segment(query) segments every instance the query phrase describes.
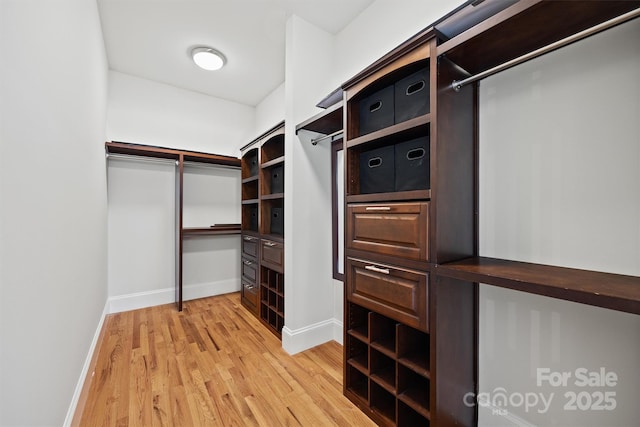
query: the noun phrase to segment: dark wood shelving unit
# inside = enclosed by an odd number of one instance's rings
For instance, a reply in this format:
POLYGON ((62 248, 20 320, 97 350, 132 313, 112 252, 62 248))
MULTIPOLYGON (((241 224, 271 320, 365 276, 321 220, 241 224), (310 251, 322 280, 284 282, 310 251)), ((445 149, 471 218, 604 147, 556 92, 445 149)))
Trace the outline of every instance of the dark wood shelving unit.
POLYGON ((284 123, 283 121, 242 148, 243 180, 242 200, 243 206, 243 221, 242 225, 243 239, 242 263, 252 263, 246 269, 250 269, 243 282, 241 301, 270 331, 279 337, 284 324, 284 205, 284 123))
POLYGON ((470 1, 400 45, 343 85, 344 97, 346 167, 345 248, 345 334, 344 393, 380 425, 476 426, 477 412, 462 405, 464 393, 477 391, 477 312, 478 282, 640 315, 640 277, 478 257, 478 132, 477 79, 537 55, 604 29, 606 20, 621 17, 615 24, 638 16, 640 1, 558 1, 522 0, 484 3, 470 1), (371 191, 372 178, 361 170, 370 150, 383 157, 385 147, 422 136, 429 136, 429 186, 415 191, 371 191), (429 68, 429 110, 402 122, 382 115, 377 127, 370 128, 369 117, 389 100, 384 90, 424 66, 429 68), (414 307, 414 301, 403 297, 385 277, 393 275, 397 267, 425 274, 425 310, 413 312, 414 323, 395 307, 414 307), (423 259, 424 245, 394 223, 393 206, 407 202, 423 202, 429 205, 426 235, 428 257, 423 259), (392 359, 395 363, 395 384, 388 373, 392 359), (383 320, 396 322, 397 329, 393 332, 383 320), (452 83, 470 78, 455 91, 452 83), (393 352, 389 343, 397 342, 393 352))
POLYGON ((240 224, 213 225, 209 227, 183 227, 183 210, 184 174, 185 162, 222 166, 242 169, 241 159, 234 157, 208 153, 123 142, 105 142, 105 150, 107 154, 114 154, 145 157, 150 158, 171 159, 176 161, 176 184, 175 188, 176 228, 176 261, 175 298, 177 309, 182 312, 183 296, 183 239, 201 236, 215 236, 240 234, 241 230, 240 224))
POLYGON ((343 103, 340 101, 321 112, 297 125, 296 128, 296 134, 301 130, 305 130, 327 135, 334 133, 343 129, 343 103))

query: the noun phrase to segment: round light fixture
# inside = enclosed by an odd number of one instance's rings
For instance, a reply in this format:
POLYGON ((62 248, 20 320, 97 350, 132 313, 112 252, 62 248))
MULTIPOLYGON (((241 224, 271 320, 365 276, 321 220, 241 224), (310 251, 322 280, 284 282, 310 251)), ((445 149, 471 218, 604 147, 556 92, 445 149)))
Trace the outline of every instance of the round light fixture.
POLYGON ((194 63, 205 70, 217 70, 223 67, 226 62, 225 56, 220 52, 212 48, 208 47, 197 47, 191 50, 191 53, 194 63))

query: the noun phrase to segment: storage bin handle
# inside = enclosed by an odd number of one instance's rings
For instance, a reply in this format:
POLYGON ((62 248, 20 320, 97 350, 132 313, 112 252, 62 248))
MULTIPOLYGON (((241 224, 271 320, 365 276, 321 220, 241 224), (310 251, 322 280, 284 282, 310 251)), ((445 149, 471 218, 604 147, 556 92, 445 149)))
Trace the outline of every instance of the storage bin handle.
POLYGON ((368 160, 368 167, 370 168, 374 168, 378 167, 382 165, 383 161, 381 157, 375 157, 368 160))
POLYGON ((405 157, 409 160, 415 160, 423 158, 425 155, 426 151, 424 148, 420 147, 408 151, 405 157))
POLYGON ((372 113, 381 109, 383 105, 383 104, 382 100, 378 100, 370 105, 369 108, 369 112, 372 113))
POLYGON ((368 270, 384 274, 389 275, 390 273, 389 269, 380 268, 373 265, 369 265, 365 266, 365 269, 368 270))
POLYGON ((408 86, 406 90, 406 96, 410 96, 422 90, 426 87, 426 84, 424 80, 420 80, 420 81, 414 83, 408 86))

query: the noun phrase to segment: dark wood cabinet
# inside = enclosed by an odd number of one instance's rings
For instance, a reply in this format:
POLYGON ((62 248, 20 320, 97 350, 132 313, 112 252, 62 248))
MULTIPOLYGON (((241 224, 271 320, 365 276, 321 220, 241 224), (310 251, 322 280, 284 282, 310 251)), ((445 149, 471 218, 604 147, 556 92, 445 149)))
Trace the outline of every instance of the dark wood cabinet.
POLYGON ((359 250, 427 262, 429 254, 429 241, 428 237, 429 223, 429 201, 422 202, 390 203, 349 204, 347 208, 346 247, 350 249, 359 250))
POLYGON ((243 278, 249 287, 243 287, 242 304, 251 311, 275 334, 280 337, 284 323, 284 123, 281 123, 243 147, 242 166, 243 175, 242 200, 242 227, 243 233, 242 248, 243 278), (254 279, 244 276, 247 269, 247 276, 252 275, 254 279), (251 264, 245 265, 248 260, 251 264))
POLYGON ((346 290, 348 299, 361 306, 378 312, 405 324, 428 332, 428 273, 351 258, 347 258, 346 265, 346 290))
POLYGON ((640 314, 639 278, 478 257, 478 131, 477 80, 505 68, 621 22, 604 22, 619 16, 622 21, 639 16, 640 1, 605 1, 573 2, 528 0, 516 2, 469 2, 393 50, 344 84, 345 208, 345 281, 344 393, 380 425, 476 426, 477 410, 464 404, 464 394, 477 392, 477 283, 483 283, 640 314))

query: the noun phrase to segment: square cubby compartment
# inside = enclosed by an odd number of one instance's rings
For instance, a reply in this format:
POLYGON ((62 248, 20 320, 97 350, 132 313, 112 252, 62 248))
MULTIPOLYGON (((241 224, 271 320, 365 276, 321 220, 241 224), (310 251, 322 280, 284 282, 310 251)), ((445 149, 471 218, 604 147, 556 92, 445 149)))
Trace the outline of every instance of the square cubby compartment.
POLYGON ((425 377, 429 377, 430 367, 430 341, 429 334, 425 333, 404 325, 399 325, 397 339, 397 354, 399 363, 419 374, 425 377))
POLYGON ((368 348, 367 344, 361 341, 355 337, 351 335, 347 335, 347 352, 346 356, 348 364, 352 366, 366 374, 368 374, 369 370, 368 355, 368 348))
POLYGON ((387 419, 389 423, 395 425, 396 419, 396 399, 394 395, 372 381, 371 385, 370 396, 370 408, 383 417, 387 419))
POLYGON ((279 165, 269 168, 268 172, 269 178, 270 189, 269 194, 284 193, 284 165, 279 165))
POLYGON ((430 383, 429 379, 420 375, 416 375, 415 371, 401 365, 398 366, 398 399, 405 403, 417 411, 424 414, 428 414, 429 409, 430 383))
POLYGON ((390 357, 371 347, 370 354, 370 373, 371 379, 391 393, 394 393, 396 389, 396 361, 390 357))
POLYGON ((417 411, 412 408, 404 403, 401 400, 398 404, 398 418, 397 427, 414 427, 418 426, 423 427, 430 427, 430 414, 426 413, 426 415, 424 411, 417 411))
POLYGON ((258 148, 251 150, 244 155, 242 159, 242 179, 247 178, 258 175, 259 168, 258 157, 258 148))
POLYGON ((359 101, 359 135, 364 135, 393 125, 395 120, 394 111, 394 86, 390 85, 372 93, 359 101))
POLYGON ((348 303, 348 309, 347 331, 365 341, 368 341, 368 328, 370 311, 356 304, 348 303))
POLYGON ((395 357, 396 353, 396 328, 397 322, 385 316, 376 313, 372 313, 371 318, 370 337, 372 346, 375 348, 391 357, 395 357))
POLYGON ((258 206, 257 202, 252 204, 242 205, 242 230, 258 232, 258 206))
POLYGON ((345 385, 346 389, 354 393, 366 402, 368 403, 369 399, 369 382, 368 377, 352 366, 347 366, 346 373, 345 385))

